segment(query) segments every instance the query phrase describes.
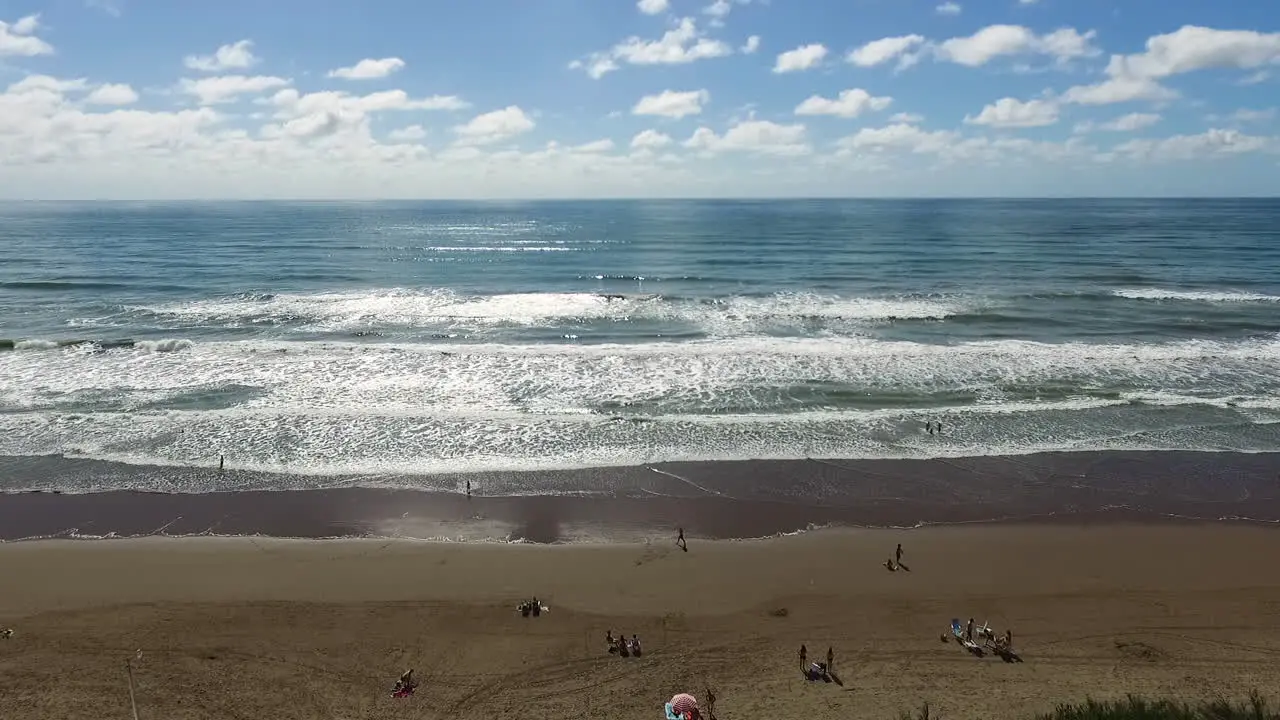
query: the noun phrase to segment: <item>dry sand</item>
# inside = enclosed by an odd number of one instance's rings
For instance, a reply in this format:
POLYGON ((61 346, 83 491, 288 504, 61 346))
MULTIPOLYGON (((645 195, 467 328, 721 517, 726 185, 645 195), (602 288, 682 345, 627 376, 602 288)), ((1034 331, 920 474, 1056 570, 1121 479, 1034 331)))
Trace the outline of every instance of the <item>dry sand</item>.
POLYGON ((130 717, 124 659, 143 650, 134 674, 142 720, 200 718, 656 718, 673 692, 716 690, 720 719, 892 718, 927 701, 946 718, 1010 718, 1050 709, 1056 701, 1139 693, 1196 698, 1280 689, 1280 535, 1271 528, 1221 524, 1069 526, 1008 525, 820 532, 760 542, 691 542, 688 554, 668 544, 579 546, 452 545, 364 540, 145 539, 112 541, 39 541, 0 545, 0 626, 15 627, 15 637, 0 641, 0 719, 130 717), (939 638, 952 616, 1013 630, 1022 665, 975 658, 939 638), (841 685, 803 682, 795 654, 802 642, 815 658, 833 646, 841 685), (605 654, 603 636, 606 629, 642 637, 644 657, 623 659, 605 654), (408 701, 388 698, 391 683, 406 667, 414 667, 423 685, 408 701), (528 594, 537 594, 552 610, 541 618, 522 619, 512 608, 528 594), (911 571, 890 573, 881 565, 900 541, 911 571))

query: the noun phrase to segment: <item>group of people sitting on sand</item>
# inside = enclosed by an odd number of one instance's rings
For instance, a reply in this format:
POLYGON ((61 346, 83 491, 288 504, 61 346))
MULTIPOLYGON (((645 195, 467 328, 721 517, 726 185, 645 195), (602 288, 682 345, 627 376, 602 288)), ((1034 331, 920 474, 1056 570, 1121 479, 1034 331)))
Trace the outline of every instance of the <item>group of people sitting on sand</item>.
POLYGON ((639 657, 642 653, 641 645, 637 635, 633 634, 629 640, 624 633, 615 638, 610 630, 606 632, 607 653, 612 654, 616 654, 622 657, 639 657))
POLYGON ((517 611, 524 617, 528 617, 532 615, 536 617, 540 616, 543 608, 536 596, 530 600, 522 601, 517 607, 517 611))
POLYGON ((966 626, 965 635, 967 641, 974 642, 973 637, 976 630, 979 637, 986 645, 999 648, 1012 648, 1012 634, 1011 630, 1007 630, 1005 634, 997 637, 992 629, 986 625, 976 628, 974 619, 970 618, 966 626))
MULTIPOLYGON (((1007 630, 1002 636, 996 636, 993 630, 986 624, 976 628, 974 619, 970 618, 962 630, 958 619, 952 619, 952 633, 960 644, 973 653, 980 656, 984 648, 997 654, 1009 662, 1021 662, 1021 658, 1012 649, 1012 630, 1007 630), (981 642, 981 646, 974 638, 975 633, 981 642)), ((941 638, 945 642, 947 638, 945 632, 941 638)))

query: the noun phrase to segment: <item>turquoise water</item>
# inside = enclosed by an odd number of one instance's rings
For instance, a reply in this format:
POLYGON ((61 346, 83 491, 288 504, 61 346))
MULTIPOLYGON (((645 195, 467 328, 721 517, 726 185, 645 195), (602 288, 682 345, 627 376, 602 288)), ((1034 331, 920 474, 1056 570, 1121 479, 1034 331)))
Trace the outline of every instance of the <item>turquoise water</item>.
POLYGON ((0 456, 63 455, 154 465, 207 465, 223 454, 230 466, 292 473, 307 487, 338 473, 364 473, 372 484, 396 484, 402 475, 445 471, 628 464, 663 460, 807 457, 936 457, 1076 449, 1280 450, 1280 200, 957 201, 814 201, 659 201, 504 204, 409 203, 53 204, 0 205, 0 456), (928 419, 945 423, 942 436, 923 431, 928 419))

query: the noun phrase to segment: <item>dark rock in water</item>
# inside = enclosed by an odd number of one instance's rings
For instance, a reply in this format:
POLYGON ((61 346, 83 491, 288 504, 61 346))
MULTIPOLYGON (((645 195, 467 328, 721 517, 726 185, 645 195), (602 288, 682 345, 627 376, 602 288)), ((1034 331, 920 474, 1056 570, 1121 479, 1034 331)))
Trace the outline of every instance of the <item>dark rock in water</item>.
POLYGON ((622 300, 626 299, 626 296, 621 294, 604 294, 599 296, 607 300, 622 300))

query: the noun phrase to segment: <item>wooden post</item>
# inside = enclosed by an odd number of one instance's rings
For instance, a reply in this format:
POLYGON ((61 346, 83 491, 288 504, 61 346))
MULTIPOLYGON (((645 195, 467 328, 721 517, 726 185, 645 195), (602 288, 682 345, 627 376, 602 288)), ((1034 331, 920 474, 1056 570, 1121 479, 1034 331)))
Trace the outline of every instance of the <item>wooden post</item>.
POLYGON ((138 710, 136 704, 134 684, 133 680, 132 663, 132 659, 126 659, 126 665, 128 680, 129 692, 129 696, 131 707, 133 720, 139 720, 138 710))

